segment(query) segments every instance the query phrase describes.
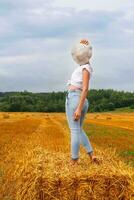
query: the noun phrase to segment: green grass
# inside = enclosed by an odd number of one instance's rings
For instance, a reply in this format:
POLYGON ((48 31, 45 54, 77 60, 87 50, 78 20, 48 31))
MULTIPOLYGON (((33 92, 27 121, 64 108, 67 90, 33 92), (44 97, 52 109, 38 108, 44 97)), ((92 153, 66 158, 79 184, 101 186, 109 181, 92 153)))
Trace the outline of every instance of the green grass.
MULTIPOLYGON (((130 109, 130 107, 124 107, 122 108, 117 108, 113 111, 110 111, 111 112, 134 112, 134 109, 130 109)), ((108 111, 108 112, 109 112, 109 111, 108 111)))
POLYGON ((123 156, 134 156, 134 151, 122 151, 121 154, 123 156))
MULTIPOLYGON (((109 111, 103 111, 99 113, 110 113, 108 112, 113 113, 114 113, 118 112, 116 113, 121 112, 127 112, 131 113, 132 112, 133 114, 134 110, 134 109, 130 109, 130 107, 125 107, 121 108, 116 108, 116 109, 112 111, 108 110, 109 111)), ((92 112, 95 113, 97 112, 92 112)))

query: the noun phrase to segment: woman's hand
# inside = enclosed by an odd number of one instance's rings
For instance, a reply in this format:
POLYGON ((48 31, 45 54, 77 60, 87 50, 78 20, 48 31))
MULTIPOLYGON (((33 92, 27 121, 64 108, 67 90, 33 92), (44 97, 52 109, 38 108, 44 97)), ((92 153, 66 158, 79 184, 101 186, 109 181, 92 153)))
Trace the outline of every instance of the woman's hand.
POLYGON ((79 42, 86 45, 89 45, 89 41, 85 39, 83 39, 79 42))
POLYGON ((78 108, 77 108, 74 113, 74 117, 73 115, 74 120, 79 120, 79 119, 81 116, 81 110, 78 108))

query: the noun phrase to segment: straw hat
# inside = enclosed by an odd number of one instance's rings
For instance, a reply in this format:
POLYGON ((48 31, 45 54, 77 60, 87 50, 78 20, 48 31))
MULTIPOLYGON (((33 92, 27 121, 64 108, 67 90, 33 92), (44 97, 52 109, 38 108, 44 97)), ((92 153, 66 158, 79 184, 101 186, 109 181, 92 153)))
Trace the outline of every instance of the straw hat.
POLYGON ((92 57, 92 47, 88 40, 87 39, 83 39, 73 45, 73 46, 71 50, 71 54, 73 58, 74 61, 80 65, 83 65, 88 63, 90 58, 92 57))

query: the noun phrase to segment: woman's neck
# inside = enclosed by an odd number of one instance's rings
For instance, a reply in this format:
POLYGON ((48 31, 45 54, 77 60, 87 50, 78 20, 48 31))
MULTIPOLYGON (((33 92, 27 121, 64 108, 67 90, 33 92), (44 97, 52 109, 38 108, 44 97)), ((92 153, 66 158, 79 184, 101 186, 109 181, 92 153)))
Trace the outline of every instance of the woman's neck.
POLYGON ((88 64, 90 64, 90 62, 86 63, 81 65, 80 66, 88 64))

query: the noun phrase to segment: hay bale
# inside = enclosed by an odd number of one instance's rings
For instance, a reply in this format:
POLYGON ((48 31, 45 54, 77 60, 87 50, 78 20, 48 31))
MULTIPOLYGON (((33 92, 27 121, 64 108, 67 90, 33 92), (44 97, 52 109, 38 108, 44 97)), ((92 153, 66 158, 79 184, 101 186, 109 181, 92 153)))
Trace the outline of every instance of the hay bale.
MULTIPOLYGON (((68 200, 77 200, 75 199, 84 200, 103 200, 101 199, 112 200, 116 199, 125 200, 130 200, 134 195, 133 191, 134 187, 131 174, 132 172, 127 166, 125 170, 125 166, 118 157, 114 156, 115 153, 110 152, 111 157, 106 156, 101 166, 94 166, 89 164, 89 160, 84 157, 81 161, 80 165, 74 167, 70 167, 67 162, 67 156, 61 153, 56 154, 51 152, 51 155, 48 153, 45 157, 49 156, 49 161, 41 168, 47 169, 47 171, 43 170, 41 176, 37 178, 36 187, 38 199, 49 200, 57 199, 68 200), (82 164, 84 160, 87 161, 83 164, 82 164), (50 157, 51 156, 51 160, 50 157)), ((107 154, 105 150, 104 155, 107 154)))
POLYGON ((4 119, 6 119, 10 118, 10 115, 8 113, 4 113, 3 116, 4 119))
POLYGON ((113 118, 109 116, 105 118, 108 120, 113 118))
POLYGON ((38 180, 38 195, 39 199, 47 200, 58 199, 66 200, 68 199, 73 200, 77 199, 84 200, 90 199, 95 200, 95 199, 99 200, 106 199, 119 199, 130 200, 132 197, 132 192, 133 192, 129 187, 129 179, 131 179, 127 176, 113 175, 108 177, 104 175, 96 175, 98 174, 90 175, 84 175, 84 174, 80 176, 64 177, 40 177, 38 180))
POLYGON ((98 115, 99 114, 95 115, 94 119, 96 119, 100 116, 98 115))

